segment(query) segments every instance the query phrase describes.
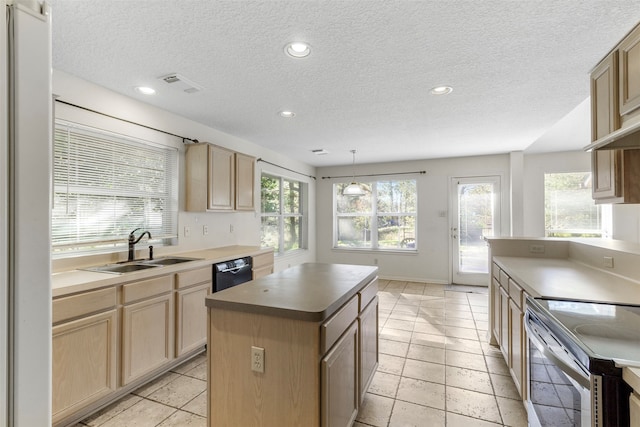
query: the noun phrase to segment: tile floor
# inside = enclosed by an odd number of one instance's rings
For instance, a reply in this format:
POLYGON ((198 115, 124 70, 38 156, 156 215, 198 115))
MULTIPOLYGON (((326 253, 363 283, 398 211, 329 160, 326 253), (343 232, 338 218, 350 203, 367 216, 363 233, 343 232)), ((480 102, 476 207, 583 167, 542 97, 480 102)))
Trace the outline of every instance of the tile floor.
MULTIPOLYGON (((353 427, 373 426, 380 427, 418 426, 422 427, 457 426, 472 427, 497 426, 526 427, 526 412, 508 372, 501 352, 487 344, 488 313, 486 288, 476 288, 381 280, 379 294, 380 364, 353 427)), ((77 426, 123 427, 206 426, 206 358, 201 355, 127 396, 118 402, 81 422, 77 426)))

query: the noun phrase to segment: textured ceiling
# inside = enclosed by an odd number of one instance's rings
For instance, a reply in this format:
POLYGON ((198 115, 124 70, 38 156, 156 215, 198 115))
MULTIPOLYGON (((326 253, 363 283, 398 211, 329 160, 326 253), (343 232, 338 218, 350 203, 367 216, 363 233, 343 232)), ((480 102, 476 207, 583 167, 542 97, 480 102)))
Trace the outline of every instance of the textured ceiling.
MULTIPOLYGON (((558 0, 459 1, 451 0, 400 1, 356 0, 345 1, 79 0, 53 0, 53 64, 55 68, 319 167, 351 163, 350 149, 358 149, 357 162, 362 163, 500 153, 526 149, 589 97, 588 71, 640 20, 640 1, 558 0), (200 93, 186 94, 173 90, 156 78, 176 72, 204 87, 200 93), (305 59, 295 59, 284 54, 285 43, 298 40, 310 43, 313 52, 305 59), (429 89, 442 84, 453 86, 454 92, 446 96, 430 96, 429 89), (149 98, 132 90, 140 84, 156 87, 157 94, 149 98), (283 119, 276 114, 283 109, 295 111, 294 119, 283 119), (331 152, 327 156, 315 156, 309 150, 323 148, 331 152)), ((545 141, 549 149, 578 149, 588 144, 588 132, 581 131, 579 138, 559 138, 557 146, 545 141)))

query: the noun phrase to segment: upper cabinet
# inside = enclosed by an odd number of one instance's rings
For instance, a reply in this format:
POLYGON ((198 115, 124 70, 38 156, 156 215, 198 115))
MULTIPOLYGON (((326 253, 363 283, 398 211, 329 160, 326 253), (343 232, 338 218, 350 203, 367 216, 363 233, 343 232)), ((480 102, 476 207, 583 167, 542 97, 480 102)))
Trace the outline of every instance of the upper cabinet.
POLYGON ((255 158, 208 143, 188 144, 186 154, 186 210, 198 212, 211 211, 252 211, 255 207, 255 158))
POLYGON ((640 182, 637 175, 640 168, 640 108, 640 26, 633 31, 606 57, 592 71, 590 80, 591 96, 591 107, 592 145, 586 148, 592 149, 592 196, 597 203, 640 203, 640 182))

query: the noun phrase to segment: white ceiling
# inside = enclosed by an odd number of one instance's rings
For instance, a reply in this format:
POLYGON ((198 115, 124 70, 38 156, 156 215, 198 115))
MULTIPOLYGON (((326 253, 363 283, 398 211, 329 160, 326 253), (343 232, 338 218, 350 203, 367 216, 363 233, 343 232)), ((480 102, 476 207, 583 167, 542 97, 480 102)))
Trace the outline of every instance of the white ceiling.
POLYGON ((358 149, 357 163, 367 163, 501 153, 526 149, 539 139, 544 151, 579 149, 588 143, 588 107, 584 103, 589 94, 588 72, 640 19, 640 0, 609 1, 591 0, 446 0, 252 1, 172 0, 53 0, 53 67, 212 127, 269 148, 315 166, 351 164, 350 149, 358 149), (189 95, 172 89, 157 78, 170 73, 179 73, 206 89, 189 95), (311 44, 311 56, 296 60, 284 54, 285 43, 302 40, 311 44), (430 88, 444 84, 453 86, 454 92, 446 96, 429 95, 430 88), (137 85, 154 86, 158 94, 147 98, 133 91, 137 85), (284 108, 296 112, 294 119, 282 119, 277 113, 284 108), (327 156, 315 156, 309 150, 323 148, 331 152, 327 156), (555 125, 573 110, 567 125, 555 125))

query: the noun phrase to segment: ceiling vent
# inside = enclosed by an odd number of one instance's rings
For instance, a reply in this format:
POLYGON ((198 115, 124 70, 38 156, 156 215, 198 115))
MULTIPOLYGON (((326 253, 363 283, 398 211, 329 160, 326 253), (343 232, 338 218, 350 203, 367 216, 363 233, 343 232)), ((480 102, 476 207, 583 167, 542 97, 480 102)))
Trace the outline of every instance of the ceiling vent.
POLYGON ((182 91, 189 94, 198 92, 204 89, 203 87, 197 84, 183 76, 177 73, 173 73, 165 76, 159 77, 159 79, 170 85, 171 88, 182 91))

